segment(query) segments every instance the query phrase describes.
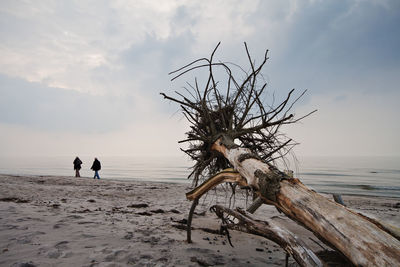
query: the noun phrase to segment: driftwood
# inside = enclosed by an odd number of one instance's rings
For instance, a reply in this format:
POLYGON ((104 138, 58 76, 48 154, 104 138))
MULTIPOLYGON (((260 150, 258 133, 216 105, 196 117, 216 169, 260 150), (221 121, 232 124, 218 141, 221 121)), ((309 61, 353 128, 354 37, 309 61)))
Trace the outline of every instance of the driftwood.
POLYGON ((346 206, 344 203, 342 198, 340 194, 333 194, 333 197, 334 201, 344 206, 346 206))
POLYGON ((195 209, 198 203, 199 198, 213 188, 222 183, 227 182, 231 182, 236 183, 243 186, 247 186, 247 181, 242 178, 240 174, 232 169, 227 169, 210 178, 204 182, 198 187, 191 191, 186 194, 187 199, 193 201, 188 217, 187 228, 187 242, 190 243, 192 242, 191 237, 191 225, 195 209))
MULTIPOLYGON (((273 165, 276 159, 284 159, 296 143, 281 132, 281 127, 297 122, 315 112, 315 110, 297 118, 291 111, 295 103, 304 95, 305 91, 295 98, 293 88, 282 101, 276 103, 273 95, 271 103, 266 103, 266 86, 261 71, 268 59, 268 49, 258 67, 251 56, 245 43, 246 53, 250 65, 247 71, 234 64, 214 61, 214 55, 219 45, 219 43, 209 58, 201 58, 171 73, 175 75, 174 80, 189 72, 205 68, 209 73, 207 81, 202 85, 195 79, 194 84, 188 84, 186 96, 178 92, 179 99, 160 93, 167 99, 179 104, 185 117, 191 125, 186 139, 179 142, 188 144, 188 148, 182 149, 194 162, 193 171, 189 176, 196 188, 187 194, 187 198, 194 201, 189 215, 188 242, 190 238, 190 226, 195 207, 199 198, 215 186, 226 181, 250 187, 258 197, 248 212, 253 212, 263 203, 271 204, 295 221, 312 231, 317 237, 341 253, 357 266, 400 266, 400 242, 392 228, 354 212, 345 207, 326 198, 309 189, 298 180, 280 171, 273 165), (216 67, 222 69, 226 76, 222 83, 218 81, 215 72, 216 67), (235 78, 232 66, 238 67, 242 81, 235 78), (219 90, 224 86, 225 93, 219 90), (218 173, 229 168, 234 169, 218 173), (205 177, 213 177, 205 181, 205 177), (202 185, 196 186, 203 181, 202 185)), ((310 259, 299 251, 296 255, 299 264, 303 264, 310 259)), ((239 221, 244 218, 230 210, 223 208, 225 213, 236 214, 239 221)), ((293 242, 293 248, 300 244, 293 242)), ((250 219, 246 214, 245 218, 250 219)))
POLYGON ((193 200, 198 199, 204 194, 221 183, 230 182, 236 183, 242 186, 248 186, 246 179, 243 178, 238 172, 233 170, 234 169, 227 169, 215 175, 204 182, 198 187, 191 191, 185 194, 188 200, 193 200))
MULTIPOLYGON (((307 247, 305 243, 298 239, 298 238, 283 227, 273 222, 257 222, 250 217, 243 211, 234 211, 218 205, 214 205, 211 209, 220 218, 225 221, 224 213, 228 214, 239 220, 239 223, 233 223, 225 224, 228 228, 241 231, 252 234, 262 236, 275 242, 279 245, 302 266, 322 266, 322 263, 312 250, 307 247)), ((218 185, 227 182, 234 182, 243 187, 248 187, 247 181, 237 172, 232 169, 227 169, 208 179, 199 186, 186 194, 187 199, 193 201, 188 217, 187 224, 187 242, 191 244, 191 225, 195 208, 198 204, 198 201, 200 197, 218 185)), ((258 198, 258 201, 264 201, 260 198, 258 198)), ((255 207, 259 207, 260 204, 256 204, 255 207)), ((230 241, 228 233, 228 240, 230 241)))
POLYGON ((253 158, 248 158, 244 160, 239 160, 252 152, 247 149, 241 148, 228 149, 220 140, 215 143, 213 148, 223 154, 232 164, 239 173, 248 180, 249 184, 256 188, 262 198, 268 199, 269 195, 262 192, 268 185, 271 176, 273 191, 276 191, 276 199, 274 203, 276 207, 290 218, 300 223, 310 230, 322 240, 336 249, 346 256, 352 263, 358 266, 400 266, 400 241, 384 229, 382 225, 375 221, 359 214, 322 196, 303 185, 298 179, 292 178, 287 179, 284 174, 278 171, 272 166, 253 158), (275 182, 275 177, 282 177, 277 188, 275 182))
POLYGON ((302 266, 322 266, 322 264, 318 257, 300 240, 294 235, 279 225, 272 221, 268 222, 255 221, 243 211, 239 209, 235 211, 232 210, 219 205, 215 205, 210 209, 215 212, 219 218, 224 219, 224 215, 227 214, 233 217, 239 221, 238 223, 227 223, 228 228, 252 234, 261 236, 273 241, 281 246, 288 253, 302 266))

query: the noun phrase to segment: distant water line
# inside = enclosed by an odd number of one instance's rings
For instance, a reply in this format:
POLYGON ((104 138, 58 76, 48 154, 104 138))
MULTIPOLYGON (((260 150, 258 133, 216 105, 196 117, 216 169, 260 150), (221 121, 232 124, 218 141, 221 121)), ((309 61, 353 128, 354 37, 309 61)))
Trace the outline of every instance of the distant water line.
MULTIPOLYGON (((400 197, 400 157, 303 157, 293 169, 296 176, 305 184, 318 192, 392 197, 400 197)), ((187 177, 190 172, 191 162, 184 157, 109 157, 98 157, 102 164, 100 175, 102 179, 134 180, 139 180, 163 182, 190 183, 187 177)), ((75 156, 59 157, 0 157, 0 173, 16 175, 47 175, 74 176, 72 162, 75 156)), ((81 177, 93 177, 93 173, 90 169, 94 157, 81 157, 83 163, 81 173, 81 177)))

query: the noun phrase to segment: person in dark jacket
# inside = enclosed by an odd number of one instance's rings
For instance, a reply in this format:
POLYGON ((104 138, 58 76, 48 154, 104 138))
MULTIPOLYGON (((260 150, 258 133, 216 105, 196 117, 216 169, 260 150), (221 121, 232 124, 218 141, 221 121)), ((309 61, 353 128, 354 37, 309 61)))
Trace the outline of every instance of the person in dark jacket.
POLYGON ((100 169, 101 171, 101 166, 100 161, 96 158, 95 158, 91 168, 94 172, 95 170, 95 174, 93 179, 95 179, 97 177, 99 180, 100 178, 98 172, 100 169))
POLYGON ((76 157, 74 161, 73 162, 75 173, 75 177, 80 177, 80 173, 79 172, 81 168, 82 161, 78 158, 80 157, 76 157))

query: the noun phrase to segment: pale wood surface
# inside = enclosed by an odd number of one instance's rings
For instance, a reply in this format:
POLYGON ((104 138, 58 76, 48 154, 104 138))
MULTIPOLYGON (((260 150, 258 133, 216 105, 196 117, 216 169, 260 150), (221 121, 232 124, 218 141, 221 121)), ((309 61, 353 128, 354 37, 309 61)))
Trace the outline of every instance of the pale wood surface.
MULTIPOLYGON (((304 186, 298 179, 282 180, 280 184, 281 187, 277 197, 275 205, 288 216, 308 228, 317 236, 328 243, 342 253, 357 266, 400 266, 400 241, 388 233, 377 226, 376 224, 364 217, 339 204, 329 200, 304 186)), ((259 188, 258 180, 254 173, 259 170, 268 175, 275 175, 274 170, 267 164, 254 158, 250 158, 240 161, 241 155, 251 153, 250 149, 240 148, 227 149, 220 141, 216 141, 213 148, 223 154, 240 174, 255 188, 259 188)))

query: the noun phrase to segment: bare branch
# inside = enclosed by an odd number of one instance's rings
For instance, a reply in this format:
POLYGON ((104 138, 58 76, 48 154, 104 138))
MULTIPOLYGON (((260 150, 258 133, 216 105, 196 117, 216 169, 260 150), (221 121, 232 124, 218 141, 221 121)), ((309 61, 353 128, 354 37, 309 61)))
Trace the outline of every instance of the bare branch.
MULTIPOLYGON (((256 65, 250 54, 248 46, 244 43, 246 54, 249 64, 249 70, 245 71, 243 67, 231 62, 215 62, 215 54, 221 43, 217 43, 209 58, 200 58, 170 73, 175 76, 170 80, 174 80, 189 72, 199 69, 208 70, 208 76, 204 85, 201 89, 196 77, 193 86, 188 83, 188 87, 184 88, 189 94, 184 95, 176 91, 179 98, 171 97, 161 93, 165 98, 181 105, 181 109, 185 117, 191 124, 190 131, 186 133, 186 138, 179 142, 189 145, 183 151, 195 161, 190 177, 193 177, 195 184, 209 174, 214 174, 226 168, 230 167, 230 163, 218 153, 211 153, 210 149, 214 141, 224 135, 229 136, 232 140, 238 139, 244 147, 251 148, 258 156, 267 162, 273 161, 273 155, 284 155, 294 144, 291 139, 283 135, 279 139, 281 125, 296 123, 300 119, 294 119, 294 114, 288 114, 295 104, 307 91, 303 91, 295 100, 291 101, 294 90, 289 91, 285 99, 275 105, 275 96, 272 94, 272 105, 270 106, 264 103, 267 87, 262 75, 262 70, 268 59, 268 50, 266 50, 261 63, 256 65), (234 76, 233 67, 239 70, 240 75, 245 74, 241 82, 234 76), (222 77, 216 75, 222 75, 215 70, 223 70, 222 77), (226 89, 223 93, 220 88, 226 89)), ((310 113, 300 118, 301 119, 314 113, 310 113)))

